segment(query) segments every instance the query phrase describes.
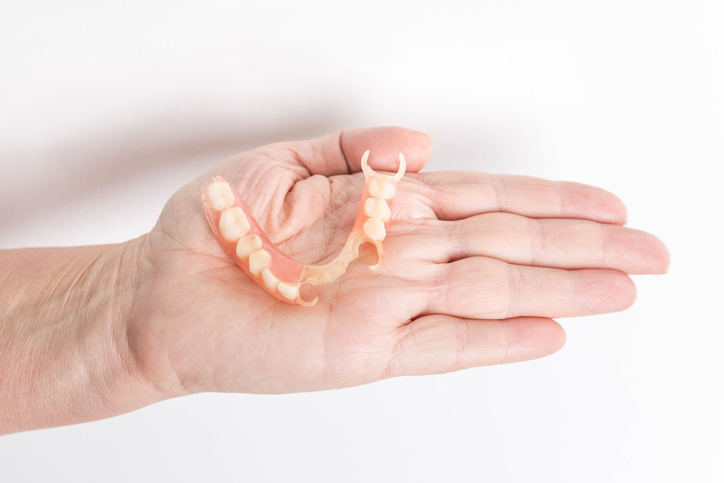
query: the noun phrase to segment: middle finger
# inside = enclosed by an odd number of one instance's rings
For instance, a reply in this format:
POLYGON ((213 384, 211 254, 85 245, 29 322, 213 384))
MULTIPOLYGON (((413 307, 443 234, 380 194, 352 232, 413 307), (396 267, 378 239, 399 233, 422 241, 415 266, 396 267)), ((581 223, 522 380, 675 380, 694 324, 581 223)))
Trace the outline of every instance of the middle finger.
POLYGON ((443 263, 468 257, 481 256, 494 258, 510 263, 524 265, 573 269, 584 268, 605 268, 618 270, 631 274, 664 273, 668 266, 668 251, 661 241, 649 233, 617 225, 603 224, 587 220, 569 219, 535 219, 513 214, 499 212, 479 215, 457 221, 428 220, 413 227, 414 242, 408 237, 404 237, 408 255, 439 263, 443 263))
POLYGON ((445 314, 460 317, 484 319, 501 319, 522 316, 534 316, 554 318, 580 316, 614 312, 626 309, 634 302, 636 293, 635 286, 629 277, 620 271, 600 269, 567 270, 514 265, 485 257, 470 257, 451 263, 439 264, 436 268, 437 275, 428 289, 428 304, 422 315, 431 314, 445 314))

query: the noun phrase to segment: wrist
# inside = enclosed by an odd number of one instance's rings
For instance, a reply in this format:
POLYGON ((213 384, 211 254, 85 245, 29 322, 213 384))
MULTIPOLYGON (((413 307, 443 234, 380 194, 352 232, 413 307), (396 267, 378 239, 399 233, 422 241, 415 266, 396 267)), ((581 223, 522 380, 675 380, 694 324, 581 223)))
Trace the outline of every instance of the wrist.
POLYGON ((146 382, 139 371, 128 342, 128 328, 139 284, 138 263, 141 238, 117 245, 63 248, 41 248, 1 251, 0 257, 4 270, 0 278, 0 434, 4 433, 97 420, 134 410, 162 399, 162 395, 146 382))

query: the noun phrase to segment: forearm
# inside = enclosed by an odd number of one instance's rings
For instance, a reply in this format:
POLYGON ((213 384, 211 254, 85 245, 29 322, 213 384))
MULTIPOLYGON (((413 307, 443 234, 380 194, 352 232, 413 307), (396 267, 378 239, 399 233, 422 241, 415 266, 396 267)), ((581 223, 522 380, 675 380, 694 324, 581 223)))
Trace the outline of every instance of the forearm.
POLYGON ((139 239, 118 245, 59 248, 35 248, 0 251, 0 434, 96 420, 131 411, 160 399, 156 391, 146 383, 140 375, 128 344, 127 329, 137 285, 137 267, 139 239))

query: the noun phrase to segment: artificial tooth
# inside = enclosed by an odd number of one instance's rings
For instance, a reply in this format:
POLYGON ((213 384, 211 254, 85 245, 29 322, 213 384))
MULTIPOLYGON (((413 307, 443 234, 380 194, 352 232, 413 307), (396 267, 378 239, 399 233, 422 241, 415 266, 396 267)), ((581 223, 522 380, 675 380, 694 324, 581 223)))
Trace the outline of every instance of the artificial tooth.
POLYGON ((377 218, 381 219, 385 222, 389 220, 391 215, 391 212, 389 207, 384 199, 374 198, 370 197, 365 202, 364 211, 365 215, 371 218, 377 218))
POLYGON ((299 295, 299 285, 294 285, 284 282, 278 282, 277 288, 281 295, 287 299, 291 301, 296 300, 299 295))
POLYGON ((267 287, 271 290, 276 290, 279 282, 278 278, 274 276, 269 268, 264 268, 261 273, 264 282, 267 287))
POLYGON ((384 178, 375 177, 370 181, 369 190, 370 195, 375 198, 379 198, 385 200, 395 197, 396 189, 392 182, 384 178))
POLYGON ((256 251, 262 247, 262 239, 257 235, 247 235, 238 240, 236 249, 236 253, 237 257, 243 260, 249 257, 252 253, 256 251))
POLYGON ((249 255, 249 269, 252 274, 259 276, 263 270, 269 266, 271 259, 271 255, 265 249, 260 249, 255 251, 249 255))
POLYGON ((373 240, 377 241, 381 241, 385 239, 386 233, 384 223, 381 219, 377 218, 369 218, 364 222, 363 229, 366 235, 373 240))
POLYGON ((224 210, 222 213, 219 222, 219 229, 224 239, 229 242, 234 242, 249 232, 251 227, 243 211, 240 207, 234 207, 224 210))
POLYGON ((213 208, 218 211, 224 210, 233 206, 235 199, 230 187, 226 182, 214 182, 208 185, 206 193, 209 200, 213 208))

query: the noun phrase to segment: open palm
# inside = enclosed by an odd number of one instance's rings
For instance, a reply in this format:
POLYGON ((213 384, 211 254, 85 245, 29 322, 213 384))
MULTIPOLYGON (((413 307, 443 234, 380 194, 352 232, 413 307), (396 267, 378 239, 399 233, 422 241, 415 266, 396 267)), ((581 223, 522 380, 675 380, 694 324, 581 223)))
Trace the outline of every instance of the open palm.
POLYGON ((432 151, 432 140, 425 134, 396 127, 344 131, 311 141, 274 144, 236 155, 178 191, 167 203, 155 228, 143 240, 140 253, 139 289, 129 330, 130 345, 146 378, 170 396, 207 391, 277 393, 326 389, 363 384, 391 376, 446 372, 474 366, 525 360, 551 354, 564 344, 565 335, 553 318, 618 311, 632 304, 636 290, 626 273, 659 273, 667 269, 667 249, 652 235, 620 226, 625 220, 625 209, 617 198, 603 190, 578 184, 465 172, 419 173, 432 151), (359 164, 363 151, 371 150, 370 164, 376 171, 396 171, 398 152, 405 154, 409 172, 398 185, 381 268, 373 273, 367 266, 377 261, 373 253, 364 253, 338 281, 315 288, 320 301, 311 308, 285 304, 269 296, 226 255, 207 224, 200 202, 203 182, 219 174, 235 186, 270 239, 286 253, 304 263, 322 263, 335 257, 345 242, 356 215, 364 183, 359 164))

